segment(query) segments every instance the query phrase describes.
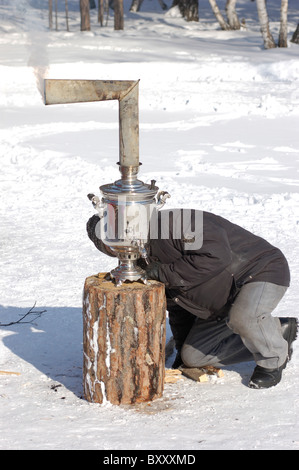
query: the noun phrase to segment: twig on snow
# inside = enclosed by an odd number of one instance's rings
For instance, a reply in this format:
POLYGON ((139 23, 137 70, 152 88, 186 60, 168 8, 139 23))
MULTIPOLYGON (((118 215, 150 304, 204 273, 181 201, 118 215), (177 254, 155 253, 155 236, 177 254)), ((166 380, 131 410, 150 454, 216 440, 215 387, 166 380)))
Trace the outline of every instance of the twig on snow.
POLYGON ((33 320, 37 318, 40 318, 42 314, 46 312, 46 310, 36 311, 34 311, 35 305, 36 307, 36 301, 33 306, 34 307, 31 307, 29 311, 24 314, 19 320, 8 323, 7 324, 3 323, 0 322, 0 326, 6 327, 9 326, 17 324, 24 324, 33 323, 33 320), (25 318, 29 316, 30 315, 34 315, 34 319, 32 319, 28 321, 24 321, 25 318))

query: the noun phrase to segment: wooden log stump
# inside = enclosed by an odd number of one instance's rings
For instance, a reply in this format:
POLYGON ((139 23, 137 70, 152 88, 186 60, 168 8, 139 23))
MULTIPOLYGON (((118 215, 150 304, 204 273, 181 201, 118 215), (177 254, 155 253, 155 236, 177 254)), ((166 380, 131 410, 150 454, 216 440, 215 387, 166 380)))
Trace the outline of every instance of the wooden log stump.
POLYGON ((125 283, 117 287, 112 281, 105 279, 105 272, 89 277, 85 281, 83 299, 83 351, 84 355, 83 366, 84 396, 89 402, 119 404, 128 404, 149 401, 162 396, 164 386, 165 364, 166 314, 166 304, 164 284, 151 280, 145 285, 139 282, 125 283))

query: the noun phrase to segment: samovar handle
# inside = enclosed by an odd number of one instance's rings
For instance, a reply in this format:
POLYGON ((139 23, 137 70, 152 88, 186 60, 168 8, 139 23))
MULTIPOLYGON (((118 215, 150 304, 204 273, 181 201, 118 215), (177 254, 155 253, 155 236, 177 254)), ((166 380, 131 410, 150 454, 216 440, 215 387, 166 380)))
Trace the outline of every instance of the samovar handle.
POLYGON ((157 194, 156 198, 157 198, 156 206, 157 210, 160 210, 165 204, 167 199, 171 197, 171 195, 166 191, 159 191, 157 194))
POLYGON ((94 194, 91 193, 87 195, 87 196, 92 203, 93 207, 96 209, 99 214, 100 218, 102 218, 104 214, 104 210, 106 206, 103 201, 103 197, 102 199, 99 199, 99 197, 94 195, 94 194))

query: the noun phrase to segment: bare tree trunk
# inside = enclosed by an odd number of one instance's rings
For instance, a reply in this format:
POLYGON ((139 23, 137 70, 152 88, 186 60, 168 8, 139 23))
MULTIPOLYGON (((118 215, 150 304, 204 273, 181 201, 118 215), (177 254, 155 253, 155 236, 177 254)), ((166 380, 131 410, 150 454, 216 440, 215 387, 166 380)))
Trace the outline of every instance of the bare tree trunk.
POLYGON ((257 9, 260 23, 261 27, 261 31, 264 42, 264 46, 266 49, 275 48, 276 46, 275 42, 269 28, 269 23, 267 9, 265 0, 256 0, 257 9))
POLYGON ((89 0, 80 0, 80 4, 81 24, 81 31, 90 31, 90 15, 89 4, 89 0))
POLYGON ((168 7, 167 6, 163 1, 164 0, 158 0, 160 5, 162 9, 163 10, 167 10, 168 7))
POLYGON ((131 12, 136 12, 140 10, 141 5, 143 2, 143 0, 132 0, 131 6, 130 9, 131 12))
POLYGON ((188 3, 188 7, 186 12, 185 17, 187 21, 199 21, 198 12, 198 0, 189 0, 188 3))
POLYGON ((69 25, 68 10, 68 0, 65 0, 65 6, 66 22, 66 28, 68 32, 69 30, 69 25))
POLYGON ((49 0, 49 29, 52 30, 53 26, 53 7, 52 0, 49 0))
POLYGON ((98 24, 99 22, 101 26, 104 26, 104 17, 106 13, 106 21, 105 26, 107 26, 109 15, 109 1, 107 0, 98 0, 98 24))
POLYGON ((123 6, 123 0, 114 0, 114 30, 122 30, 124 29, 124 25, 123 6))
POLYGON ((230 28, 230 27, 225 20, 218 7, 216 0, 209 0, 211 7, 215 16, 219 23, 222 30, 229 30, 230 28))
POLYGON ((288 0, 282 0, 281 3, 281 8, 280 27, 278 45, 280 47, 287 47, 287 41, 288 25, 287 21, 288 9, 288 0))
POLYGON ((198 0, 173 0, 172 7, 178 6, 180 12, 183 17, 184 18, 188 21, 199 21, 198 12, 198 0))
POLYGON ((298 24, 296 29, 294 33, 293 34, 291 41, 292 42, 296 44, 299 44, 299 24, 298 24))
POLYGON ((58 30, 58 0, 55 0, 55 28, 57 32, 58 30))
POLYGON ((101 26, 103 26, 104 12, 104 0, 98 0, 98 22, 99 22, 101 26))
POLYGON ((226 12, 229 25, 231 29, 235 30, 239 30, 240 28, 240 22, 238 16, 236 12, 236 1, 238 0, 227 0, 226 7, 226 12))

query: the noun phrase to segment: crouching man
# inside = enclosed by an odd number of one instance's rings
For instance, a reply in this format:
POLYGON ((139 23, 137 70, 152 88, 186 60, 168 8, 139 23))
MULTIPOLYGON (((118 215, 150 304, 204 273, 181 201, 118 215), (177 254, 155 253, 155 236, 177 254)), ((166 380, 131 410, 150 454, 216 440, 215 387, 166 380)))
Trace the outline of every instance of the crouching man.
MULTIPOLYGON (((221 367, 241 362, 254 360, 256 365, 249 383, 250 388, 268 388, 274 386, 280 382, 283 370, 292 354, 292 345, 297 333, 297 319, 290 317, 280 318, 271 314, 283 297, 290 283, 290 274, 287 260, 281 251, 262 238, 257 236, 219 216, 206 212, 195 210, 188 210, 188 224, 184 217, 184 209, 160 210, 155 222, 157 226, 151 233, 147 247, 149 264, 140 259, 149 279, 160 281, 165 284, 170 325, 176 345, 177 355, 173 366, 200 367, 210 365, 221 367)), ((107 246, 103 243, 96 227, 99 221, 99 216, 95 215, 87 223, 88 235, 98 249, 109 255, 113 255, 107 246)))

